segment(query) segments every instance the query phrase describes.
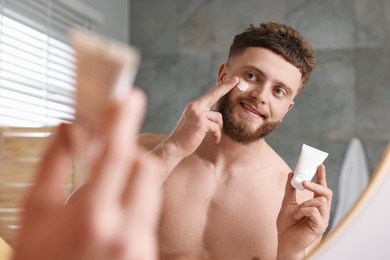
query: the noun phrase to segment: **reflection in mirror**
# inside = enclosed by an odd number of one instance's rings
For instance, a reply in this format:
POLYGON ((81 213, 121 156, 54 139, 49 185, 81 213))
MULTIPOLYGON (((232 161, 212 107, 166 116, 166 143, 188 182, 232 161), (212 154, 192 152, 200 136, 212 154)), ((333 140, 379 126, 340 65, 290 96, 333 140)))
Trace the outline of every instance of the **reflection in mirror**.
POLYGON ((389 226, 390 212, 389 200, 390 196, 390 142, 387 148, 373 175, 367 187, 352 209, 328 235, 319 246, 308 258, 313 260, 342 259, 388 259, 390 255, 390 248, 388 244, 390 240, 390 230, 389 226))

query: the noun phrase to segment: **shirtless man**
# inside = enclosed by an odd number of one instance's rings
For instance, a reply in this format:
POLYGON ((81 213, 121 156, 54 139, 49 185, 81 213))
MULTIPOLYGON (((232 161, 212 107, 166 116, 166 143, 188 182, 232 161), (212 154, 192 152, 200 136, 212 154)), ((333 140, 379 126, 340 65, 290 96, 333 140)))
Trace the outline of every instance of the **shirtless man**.
POLYGON ((323 165, 318 167, 316 182, 304 182, 305 191, 297 191, 289 183, 291 179, 291 170, 283 160, 265 141, 265 137, 274 130, 289 110, 293 107, 295 98, 309 78, 316 62, 312 48, 294 29, 284 25, 273 23, 266 23, 256 27, 252 26, 235 37, 226 63, 220 66, 217 79, 217 86, 187 105, 179 121, 170 135, 144 134, 140 136, 140 143, 163 160, 166 173, 161 177, 162 189, 164 194, 159 233, 160 259, 221 259, 225 260, 278 259, 303 259, 307 250, 319 241, 328 224, 332 193, 326 184, 325 169, 323 165), (236 87, 239 81, 247 82, 250 87, 245 91, 241 91, 236 87))

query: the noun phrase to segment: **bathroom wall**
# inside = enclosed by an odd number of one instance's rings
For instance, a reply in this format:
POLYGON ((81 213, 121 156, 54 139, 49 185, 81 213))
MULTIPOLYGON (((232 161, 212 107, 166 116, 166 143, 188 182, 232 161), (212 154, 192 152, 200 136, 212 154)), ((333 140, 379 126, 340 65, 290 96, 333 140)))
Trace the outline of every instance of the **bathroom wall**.
POLYGON ((361 137, 367 156, 371 172, 375 168, 390 137, 390 117, 388 113, 390 101, 390 2, 385 0, 248 0, 244 1, 228 0, 164 0, 131 0, 130 28, 131 43, 139 47, 143 55, 142 65, 136 83, 145 90, 149 98, 149 109, 143 130, 147 132, 168 133, 172 130, 186 104, 215 85, 216 75, 220 64, 226 60, 228 48, 235 34, 239 33, 251 23, 257 24, 271 20, 288 24, 300 31, 312 44, 318 55, 319 62, 310 82, 296 99, 294 108, 287 115, 278 129, 267 139, 293 169, 298 158, 300 147, 304 143, 317 147, 330 153, 326 163, 328 178, 328 184, 334 191, 333 211, 337 202, 338 175, 351 137, 361 137))
POLYGON ((102 15, 103 20, 97 29, 98 32, 102 34, 123 42, 128 42, 130 33, 129 17, 130 13, 130 0, 113 0, 109 1, 105 0, 79 0, 90 6, 102 15))

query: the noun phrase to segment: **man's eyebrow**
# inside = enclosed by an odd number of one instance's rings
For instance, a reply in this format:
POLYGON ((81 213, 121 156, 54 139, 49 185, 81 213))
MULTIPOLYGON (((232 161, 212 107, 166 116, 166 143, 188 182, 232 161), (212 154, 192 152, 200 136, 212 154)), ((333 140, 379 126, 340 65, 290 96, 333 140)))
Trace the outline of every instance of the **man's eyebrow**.
MULTIPOLYGON (((245 65, 241 68, 246 69, 252 70, 254 71, 258 74, 264 77, 266 74, 258 68, 254 66, 250 65, 245 65)), ((280 86, 281 86, 286 89, 289 95, 292 95, 293 93, 293 89, 283 82, 278 80, 277 80, 273 82, 280 86)))
POLYGON ((254 66, 250 65, 245 65, 241 68, 245 69, 252 70, 256 72, 256 73, 262 75, 260 76, 265 76, 265 73, 258 68, 254 66))

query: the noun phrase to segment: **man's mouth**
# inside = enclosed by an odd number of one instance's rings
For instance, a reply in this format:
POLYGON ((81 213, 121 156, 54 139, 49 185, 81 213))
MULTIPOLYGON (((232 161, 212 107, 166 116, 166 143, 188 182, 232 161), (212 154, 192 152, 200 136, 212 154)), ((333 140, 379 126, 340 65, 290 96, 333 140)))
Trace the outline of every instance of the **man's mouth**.
POLYGON ((266 115, 263 114, 258 111, 257 108, 252 105, 246 103, 240 102, 240 103, 245 109, 258 116, 264 119, 266 118, 266 115))

